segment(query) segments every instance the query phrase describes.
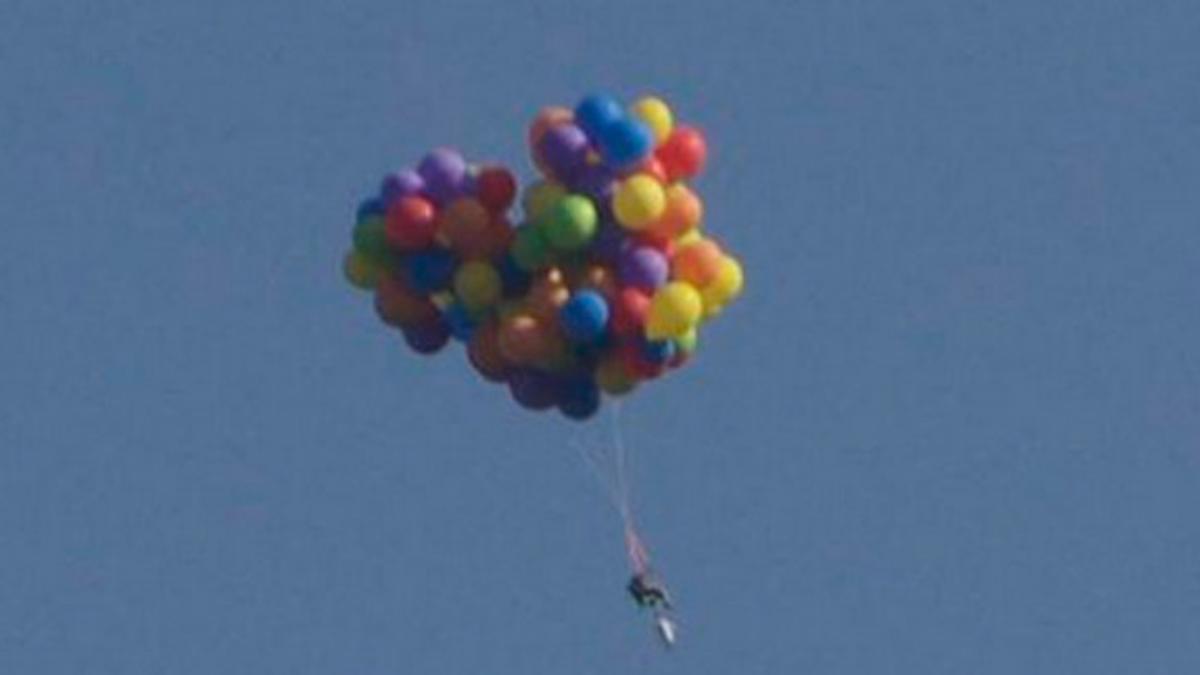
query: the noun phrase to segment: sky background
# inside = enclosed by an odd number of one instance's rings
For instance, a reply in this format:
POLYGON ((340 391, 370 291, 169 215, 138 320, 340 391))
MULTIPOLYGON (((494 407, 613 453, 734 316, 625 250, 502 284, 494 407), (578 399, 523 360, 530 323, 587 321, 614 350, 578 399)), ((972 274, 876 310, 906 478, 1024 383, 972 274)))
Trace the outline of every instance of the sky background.
POLYGON ((33 675, 737 673, 1182 675, 1200 671, 1200 113, 1200 5, 1189 0, 676 2, 245 2, 4 0, 0 5, 0 672, 33 675), (410 354, 339 275, 356 204, 383 176, 441 143, 516 165, 525 179, 524 128, 541 105, 572 102, 594 89, 630 98, 656 91, 710 135, 711 168, 699 183, 711 230, 744 260, 749 288, 741 303, 707 330, 692 366, 637 393, 623 413, 635 460, 637 506, 652 548, 678 596, 684 635, 678 653, 663 655, 622 589, 627 573, 616 520, 570 444, 604 438, 603 431, 527 413, 473 376, 458 352, 427 361, 410 354))

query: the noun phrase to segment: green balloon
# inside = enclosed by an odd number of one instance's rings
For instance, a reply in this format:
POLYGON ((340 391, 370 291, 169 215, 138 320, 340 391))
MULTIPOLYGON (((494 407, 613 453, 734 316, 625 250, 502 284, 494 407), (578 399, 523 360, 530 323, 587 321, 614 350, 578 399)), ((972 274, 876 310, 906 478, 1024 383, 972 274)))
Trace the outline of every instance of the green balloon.
POLYGON ((568 195, 560 199, 550 212, 543 227, 546 237, 554 248, 563 251, 573 251, 586 247, 596 233, 598 221, 596 209, 590 199, 581 195, 568 195))
POLYGON ((384 218, 380 216, 372 216, 359 221, 355 226, 353 232, 353 245, 355 250, 367 258, 381 263, 390 262, 393 256, 387 242, 385 231, 386 226, 384 218))
POLYGON ((548 264, 550 259, 550 252, 549 245, 539 228, 528 224, 518 228, 510 252, 515 263, 523 270, 527 272, 537 271, 548 264))

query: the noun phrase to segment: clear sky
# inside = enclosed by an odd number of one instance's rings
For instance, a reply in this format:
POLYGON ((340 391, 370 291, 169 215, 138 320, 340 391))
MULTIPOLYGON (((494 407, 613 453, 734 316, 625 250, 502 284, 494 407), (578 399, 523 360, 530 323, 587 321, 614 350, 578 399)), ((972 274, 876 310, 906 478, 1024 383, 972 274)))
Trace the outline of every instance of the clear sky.
POLYGON ((1190 0, 666 2, 245 2, 5 0, 0 5, 0 672, 35 675, 736 673, 740 674, 1183 674, 1200 672, 1200 175, 1200 5, 1190 0), (427 361, 411 355, 338 274, 356 203, 382 176, 440 143, 521 166, 525 126, 538 108, 600 89, 628 98, 656 91, 709 133, 713 160, 702 182, 710 229, 746 261, 748 295, 707 333, 691 367, 638 393, 626 409, 642 522, 682 607, 683 648, 664 657, 622 590, 626 572, 617 523, 569 444, 599 432, 517 410, 502 391, 478 382, 455 352, 427 361))

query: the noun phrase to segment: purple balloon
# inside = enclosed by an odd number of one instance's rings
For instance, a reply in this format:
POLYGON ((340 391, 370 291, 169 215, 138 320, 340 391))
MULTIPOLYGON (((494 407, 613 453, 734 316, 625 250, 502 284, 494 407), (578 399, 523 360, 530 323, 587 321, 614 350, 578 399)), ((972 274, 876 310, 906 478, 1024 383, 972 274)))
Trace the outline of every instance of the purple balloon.
POLYGON ((597 204, 599 210, 608 209, 608 213, 611 214, 611 203, 616 185, 616 176, 608 167, 599 164, 593 165, 585 164, 575 175, 572 185, 573 191, 587 195, 597 204))
POLYGON ((425 186, 424 181, 418 173, 410 168, 387 175, 381 186, 381 196, 385 203, 389 205, 405 197, 417 195, 423 191, 425 186))
POLYGON ((558 383, 553 377, 545 373, 534 370, 523 369, 514 371, 509 375, 509 387, 512 397, 523 407, 533 410, 545 410, 555 405, 560 397, 558 383))
POLYGON ((539 147, 541 157, 561 180, 568 182, 586 165, 586 158, 589 146, 587 137, 579 127, 573 124, 568 123, 554 126, 543 135, 539 147))
POLYGON ((654 247, 633 245, 625 247, 618 257, 618 275, 622 284, 635 287, 647 291, 652 291, 666 283, 669 273, 669 264, 665 256, 654 247))
POLYGON ((426 194, 441 205, 447 203, 461 194, 467 176, 467 165, 461 154, 454 150, 446 148, 439 148, 429 153, 421 160, 417 172, 424 181, 426 194))
POLYGON ((621 227, 609 219, 603 219, 591 244, 593 255, 601 261, 614 264, 618 261, 628 239, 626 234, 621 227))
POLYGON ((439 317, 433 320, 403 329, 403 333, 406 343, 416 352, 427 355, 431 355, 441 350, 448 342, 450 335, 449 327, 445 321, 439 317))

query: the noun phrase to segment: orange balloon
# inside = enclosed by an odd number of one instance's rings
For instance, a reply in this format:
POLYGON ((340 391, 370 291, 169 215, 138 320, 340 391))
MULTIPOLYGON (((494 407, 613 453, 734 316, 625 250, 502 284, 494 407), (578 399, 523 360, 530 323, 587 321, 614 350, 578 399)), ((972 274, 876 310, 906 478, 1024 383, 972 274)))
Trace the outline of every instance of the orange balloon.
POLYGON ((388 274, 381 277, 376 288, 375 299, 375 308, 381 320, 390 325, 398 327, 407 327, 421 324, 437 316, 438 309, 428 298, 411 289, 395 275, 388 274))
POLYGON ((468 345, 468 358, 475 369, 486 379, 493 382, 504 382, 509 366, 500 349, 499 326, 495 320, 489 320, 479 324, 475 329, 468 345))
POLYGON ((703 218, 703 204, 699 197, 686 185, 682 183, 676 183, 669 186, 666 191, 666 207, 661 217, 649 227, 651 233, 663 237, 673 239, 699 226, 703 218))
POLYGON ((445 243, 462 255, 487 249, 487 236, 492 217, 485 207, 476 199, 467 197, 453 201, 437 218, 438 233, 445 243))
POLYGON ((498 337, 498 350, 505 360, 516 365, 531 365, 543 357, 550 351, 550 339, 543 323, 531 314, 520 313, 510 317, 502 323, 498 337))
POLYGON ((693 243, 680 247, 671 262, 671 274, 673 279, 679 281, 685 281, 697 288, 703 288, 709 285, 716 277, 722 261, 723 253, 718 245, 710 239, 701 239, 693 243))

